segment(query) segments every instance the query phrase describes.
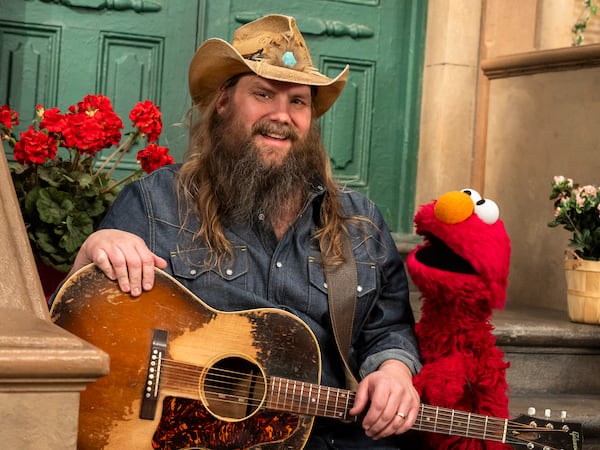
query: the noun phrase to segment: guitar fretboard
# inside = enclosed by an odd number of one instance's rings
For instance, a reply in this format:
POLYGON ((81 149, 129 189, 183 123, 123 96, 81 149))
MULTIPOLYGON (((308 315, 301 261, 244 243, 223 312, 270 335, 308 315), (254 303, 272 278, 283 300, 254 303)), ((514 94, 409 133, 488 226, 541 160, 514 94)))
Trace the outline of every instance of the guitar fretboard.
MULTIPOLYGON (((276 410, 308 415, 345 420, 354 420, 348 413, 354 402, 355 393, 351 391, 276 377, 269 377, 269 390, 266 402, 266 408, 276 410)), ((418 416, 413 428, 418 430, 472 438, 501 442, 506 442, 508 420, 450 409, 421 404, 418 416)))
POLYGON ((269 391, 267 397, 266 407, 270 409, 308 415, 331 418, 342 420, 349 420, 353 418, 347 413, 354 402, 355 393, 351 391, 276 377, 269 377, 269 391))

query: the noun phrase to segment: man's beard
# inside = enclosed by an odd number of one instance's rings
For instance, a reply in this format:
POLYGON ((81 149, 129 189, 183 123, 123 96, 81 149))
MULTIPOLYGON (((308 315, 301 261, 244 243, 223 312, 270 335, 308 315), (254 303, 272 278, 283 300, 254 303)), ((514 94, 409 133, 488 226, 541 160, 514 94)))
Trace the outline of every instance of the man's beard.
POLYGON ((235 114, 231 112, 222 116, 215 112, 211 122, 212 144, 209 168, 209 176, 218 202, 221 218, 224 223, 244 223, 252 226, 259 224, 268 227, 285 212, 297 213, 305 201, 311 185, 322 176, 324 171, 322 159, 323 150, 318 124, 314 120, 305 138, 299 138, 294 130, 286 124, 281 124, 263 119, 254 125, 249 136, 235 114), (253 138, 260 133, 274 133, 286 136, 292 141, 291 149, 280 164, 267 164, 261 160, 253 138))

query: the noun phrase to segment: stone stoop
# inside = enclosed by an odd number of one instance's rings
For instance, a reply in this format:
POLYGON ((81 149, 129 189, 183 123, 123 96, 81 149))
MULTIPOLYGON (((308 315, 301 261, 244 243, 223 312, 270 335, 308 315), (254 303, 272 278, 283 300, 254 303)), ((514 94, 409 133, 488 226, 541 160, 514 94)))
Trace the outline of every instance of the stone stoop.
POLYGON ((529 407, 535 408, 537 417, 543 418, 547 409, 550 413, 550 420, 561 421, 561 411, 566 411, 566 422, 580 422, 583 426, 584 450, 600 450, 600 325, 580 324, 569 321, 567 313, 539 308, 509 308, 495 313, 493 319, 498 346, 505 352, 506 358, 511 364, 506 374, 510 388, 509 396, 511 416, 527 415, 529 407))

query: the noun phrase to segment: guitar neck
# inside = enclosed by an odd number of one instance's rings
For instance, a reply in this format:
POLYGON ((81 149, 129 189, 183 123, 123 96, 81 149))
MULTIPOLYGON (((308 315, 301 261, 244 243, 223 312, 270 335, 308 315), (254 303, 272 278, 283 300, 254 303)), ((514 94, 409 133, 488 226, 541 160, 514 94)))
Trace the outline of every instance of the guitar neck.
MULTIPOLYGON (((307 415, 337 419, 347 421, 356 419, 348 413, 354 403, 355 393, 348 390, 324 386, 276 377, 269 377, 269 387, 265 407, 269 409, 307 415)), ((499 442, 505 442, 507 430, 508 420, 444 408, 421 404, 418 416, 412 429, 418 430, 499 442)))

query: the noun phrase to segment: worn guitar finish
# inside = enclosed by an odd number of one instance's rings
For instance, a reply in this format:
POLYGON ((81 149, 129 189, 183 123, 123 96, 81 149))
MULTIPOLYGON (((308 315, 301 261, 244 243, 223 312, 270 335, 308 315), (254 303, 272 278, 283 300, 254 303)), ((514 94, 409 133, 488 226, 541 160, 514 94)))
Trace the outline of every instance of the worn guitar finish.
MULTIPOLYGON (((354 392, 320 385, 320 351, 314 335, 304 323, 289 313, 276 309, 260 309, 229 313, 216 310, 205 304, 169 275, 156 269, 155 288, 135 298, 123 292, 91 264, 69 278, 58 293, 51 310, 51 316, 56 323, 108 353, 111 358, 111 369, 108 375, 89 385, 81 394, 78 448, 82 450, 102 449, 189 449, 193 448, 224 449, 256 448, 269 449, 302 449, 307 441, 315 416, 352 420, 348 412, 354 401, 354 392)), ((414 429, 511 444, 516 448, 580 450, 582 440, 581 425, 522 417, 514 421, 422 404, 414 429)))
POLYGON ((88 266, 71 277, 60 290, 51 310, 52 318, 57 324, 108 353, 111 359, 110 374, 89 385, 81 394, 78 446, 79 450, 106 449, 151 449, 151 439, 155 448, 187 448, 195 446, 211 448, 247 448, 260 445, 264 448, 302 448, 311 429, 314 416, 265 411, 261 397, 250 407, 234 403, 231 411, 216 404, 213 409, 227 420, 219 420, 207 411, 201 399, 212 394, 202 390, 201 379, 207 374, 205 369, 229 365, 260 368, 262 378, 277 376, 314 383, 320 380, 320 352, 313 334, 305 324, 284 311, 264 309, 233 313, 220 312, 207 306, 175 280, 164 273, 157 271, 154 289, 135 298, 121 292, 118 285, 93 266, 88 266), (145 390, 153 329, 168 330, 169 340, 166 358, 180 366, 179 375, 176 367, 161 380, 158 408, 153 420, 140 420, 141 401, 145 390), (184 397, 195 401, 172 399, 169 395, 184 397), (186 371, 183 363, 199 370, 186 371))

